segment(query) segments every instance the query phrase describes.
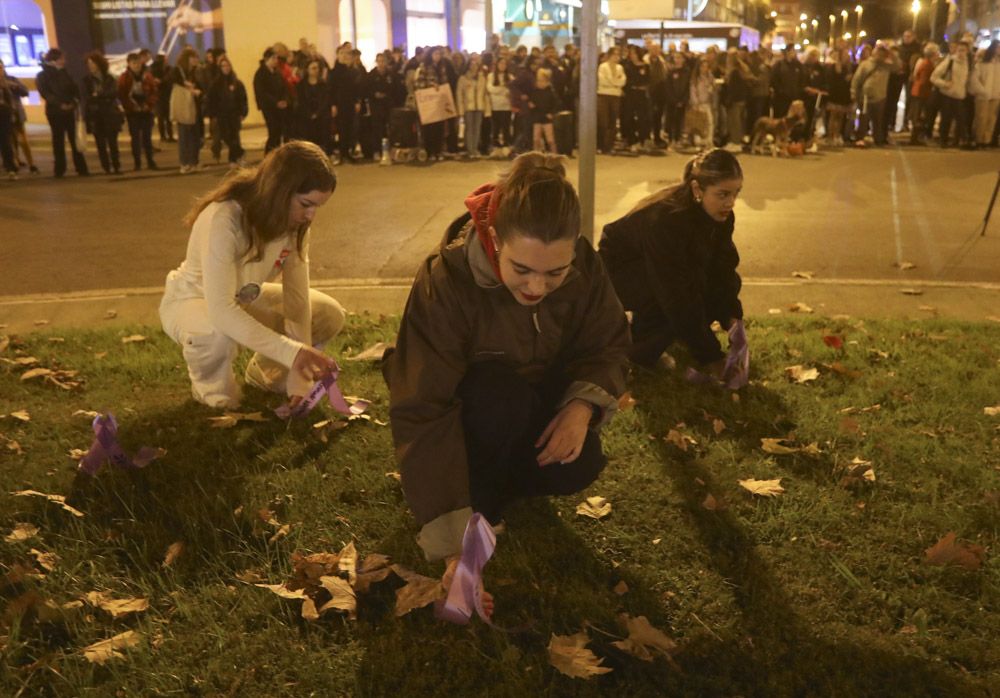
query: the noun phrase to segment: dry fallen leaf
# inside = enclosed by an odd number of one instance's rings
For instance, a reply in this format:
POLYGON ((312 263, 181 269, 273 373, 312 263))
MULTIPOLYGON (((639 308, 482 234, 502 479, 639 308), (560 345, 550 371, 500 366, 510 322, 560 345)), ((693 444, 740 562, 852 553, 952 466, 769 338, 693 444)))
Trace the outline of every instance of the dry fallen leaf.
POLYGON ((808 314, 814 313, 814 309, 808 305, 802 302, 796 302, 789 306, 788 309, 791 312, 798 312, 808 314))
POLYGON ((781 478, 770 480, 764 480, 748 479, 739 481, 739 485, 748 491, 755 495, 770 497, 776 497, 786 491, 780 485, 781 478))
POLYGON ((401 474, 396 471, 385 472, 385 477, 392 479, 398 482, 401 482, 401 474))
POLYGON ((905 288, 900 291, 903 295, 916 296, 920 296, 924 294, 923 290, 912 288, 905 288))
POLYGON ((986 416, 1000 416, 1000 405, 989 407, 984 407, 983 411, 986 416))
POLYGON ((716 435, 720 435, 724 431, 726 430, 726 426, 725 422, 721 419, 715 418, 717 419, 713 419, 713 430, 716 435))
POLYGON ((26 410, 19 410, 17 411, 11 412, 9 416, 20 421, 27 422, 31 421, 30 413, 26 410))
POLYGON ((801 365, 795 365, 784 368, 784 371, 791 379, 800 384, 815 380, 819 377, 819 371, 815 368, 806 368, 801 365))
POLYGON ((956 540, 955 532, 949 532, 934 545, 925 550, 925 561, 932 565, 950 565, 959 566, 969 570, 978 570, 985 558, 985 550, 983 546, 956 540))
POLYGON ((823 341, 825 345, 834 349, 841 350, 844 343, 842 338, 836 335, 823 335, 823 341))
POLYGON ((164 567, 168 567, 172 566, 184 551, 185 545, 182 541, 177 541, 168 546, 162 565, 164 567))
POLYGON ((628 592, 629 588, 627 584, 624 580, 620 580, 613 588, 613 592, 617 595, 621 596, 628 592))
POLYGON ((893 264, 893 266, 903 271, 915 269, 917 267, 914 263, 906 261, 898 261, 893 264))
POLYGON ((145 342, 147 338, 145 336, 137 334, 133 334, 122 338, 121 342, 123 344, 138 343, 145 342))
POLYGON ((605 674, 611 672, 613 668, 601 666, 603 659, 598 658, 592 651, 585 648, 590 639, 584 631, 570 636, 552 635, 548 648, 550 663, 562 674, 575 678, 589 679, 596 675, 605 674))
POLYGON ((285 599, 301 600, 306 598, 304 589, 291 590, 284 584, 272 584, 258 583, 253 586, 268 589, 278 596, 285 599))
POLYGON ((918 305, 918 310, 926 312, 936 313, 937 311, 936 307, 927 305, 918 305))
POLYGON ((11 493, 15 496, 35 496, 44 498, 54 503, 58 504, 61 508, 77 517, 85 517, 84 513, 67 504, 66 504, 64 495, 48 494, 32 490, 24 490, 11 493))
POLYGON ((626 411, 634 407, 637 403, 630 392, 625 392, 618 400, 618 409, 621 411, 626 411))
POLYGON ((116 310, 112 309, 108 309, 104 315, 104 319, 112 319, 116 318, 118 314, 116 310))
POLYGON ((761 438, 761 450, 774 455, 788 455, 800 453, 811 456, 816 456, 821 454, 818 443, 813 442, 805 446, 795 446, 789 445, 788 439, 778 438, 761 438))
POLYGON ((596 496, 586 498, 585 502, 579 504, 576 509, 576 514, 595 519, 600 519, 610 514, 612 510, 612 505, 604 497, 596 496))
POLYGON ((422 608, 445 596, 446 592, 439 579, 422 576, 398 565, 393 565, 392 570, 408 583, 396 591, 396 598, 395 613, 397 617, 402 616, 417 608, 422 608))
POLYGON ((39 327, 44 326, 49 324, 49 320, 45 319, 39 319, 41 320, 36 320, 34 321, 34 325, 39 327))
POLYGON ((664 439, 666 441, 674 445, 682 451, 687 452, 689 443, 691 445, 697 445, 697 441, 692 437, 683 433, 676 429, 670 429, 664 439))
POLYGON ((282 524, 278 529, 268 540, 268 544, 272 544, 286 537, 290 533, 291 529, 291 524, 282 524))
POLYGON ((393 345, 385 342, 378 342, 355 355, 350 357, 346 357, 345 361, 381 361, 385 350, 393 345))
POLYGON ((91 645, 81 650, 88 661, 102 665, 110 659, 121 659, 125 656, 118 650, 128 649, 138 645, 140 638, 140 634, 133 630, 129 630, 91 645))
POLYGON ((709 511, 722 511, 727 508, 727 504, 722 500, 717 498, 710 493, 707 493, 705 498, 702 503, 703 508, 709 511))
POLYGON ((50 369, 42 367, 37 367, 28 370, 20 376, 20 381, 32 380, 30 379, 52 375, 53 371, 50 369))
POLYGON ((349 617, 354 618, 356 614, 357 603, 355 591, 347 580, 333 576, 324 576, 319 578, 322 586, 331 595, 331 599, 318 609, 319 615, 331 610, 346 611, 349 617))
POLYGON ((627 639, 612 643, 613 645, 634 656, 645 661, 652 661, 654 657, 654 652, 661 654, 669 659, 671 655, 677 648, 677 644, 665 634, 651 625, 645 616, 632 617, 626 614, 622 614, 629 634, 627 639))
POLYGON ((111 614, 113 618, 116 618, 133 613, 145 611, 149 609, 149 603, 148 599, 142 598, 135 598, 115 599, 107 592, 100 592, 92 591, 84 595, 83 599, 93 606, 101 609, 111 614))
POLYGON ((365 557, 358 568, 354 587, 356 591, 363 593, 367 592, 372 584, 382 581, 392 572, 388 556, 377 553, 372 553, 365 557))
POLYGON ((9 543, 14 543, 27 540, 37 535, 40 529, 36 526, 30 523, 20 522, 22 523, 16 523, 10 534, 5 536, 5 541, 9 543))
POLYGON ((245 413, 231 412, 226 411, 222 416, 209 417, 208 420, 212 428, 229 428, 234 427, 239 421, 267 422, 268 418, 264 416, 261 412, 245 413))
POLYGON ((32 548, 28 553, 34 556, 38 565, 50 572, 55 569, 59 561, 59 557, 55 553, 45 552, 32 548))
POLYGON ((808 280, 812 280, 815 276, 815 272, 811 271, 793 271, 791 275, 794 278, 798 278, 808 280))

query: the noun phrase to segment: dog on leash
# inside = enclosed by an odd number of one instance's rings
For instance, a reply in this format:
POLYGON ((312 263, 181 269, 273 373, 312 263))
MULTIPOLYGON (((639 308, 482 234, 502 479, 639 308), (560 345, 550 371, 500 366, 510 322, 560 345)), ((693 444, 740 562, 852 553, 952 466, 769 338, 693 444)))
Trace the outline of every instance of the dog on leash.
POLYGON ((760 117, 755 123, 751 136, 751 154, 764 154, 764 149, 768 144, 766 139, 769 134, 774 139, 770 146, 772 156, 789 155, 790 153, 788 148, 791 134, 794 127, 806 119, 806 112, 803 100, 794 100, 790 106, 786 115, 780 118, 760 117))

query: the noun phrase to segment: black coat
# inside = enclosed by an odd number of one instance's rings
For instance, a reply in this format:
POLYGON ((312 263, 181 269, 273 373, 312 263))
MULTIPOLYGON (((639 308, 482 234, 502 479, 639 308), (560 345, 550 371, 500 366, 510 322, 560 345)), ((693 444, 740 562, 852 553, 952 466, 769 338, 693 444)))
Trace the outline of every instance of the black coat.
POLYGON ((365 74, 352 67, 338 61, 329 72, 327 80, 331 96, 332 103, 338 107, 338 111, 343 110, 353 110, 364 96, 364 87, 362 83, 365 74))
POLYGON ((290 107, 291 98, 288 86, 279 70, 270 71, 262 60, 259 67, 254 76, 253 85, 257 108, 263 112, 272 112, 278 109, 278 102, 283 101, 288 102, 290 107))
POLYGON ((80 95, 79 88, 65 69, 60 69, 50 64, 44 64, 36 79, 36 85, 40 95, 45 101, 46 116, 66 113, 66 110, 60 109, 62 104, 78 104, 80 95))
POLYGON ((244 84, 232 74, 227 77, 220 72, 207 92, 206 107, 206 112, 209 117, 240 120, 248 115, 248 97, 244 84))
POLYGON ((331 109, 332 104, 328 84, 321 80, 314 85, 305 80, 297 84, 297 101, 295 111, 296 117, 303 123, 314 121, 328 121, 331 117, 331 109))
POLYGON ((776 96, 791 100, 802 99, 805 85, 804 66, 797 59, 791 61, 783 60, 777 61, 772 68, 772 87, 776 96))
POLYGON ((670 67, 666 73, 664 92, 667 104, 680 105, 688 103, 689 99, 690 77, 690 70, 686 67, 670 67))
POLYGON ((733 242, 734 215, 722 224, 711 219, 700 206, 671 212, 665 203, 657 202, 605 226, 599 248, 600 253, 616 291, 625 308, 639 313, 662 314, 668 321, 675 336, 686 344, 696 360, 706 364, 723 357, 721 345, 710 327, 714 319, 724 323, 730 319, 743 319, 743 310, 739 297, 741 279, 736 270, 740 257, 733 242))
POLYGON ((84 110, 88 131, 92 133, 96 132, 98 126, 102 126, 105 130, 118 131, 121 127, 123 120, 123 113, 119 105, 117 83, 115 79, 106 73, 99 78, 89 74, 83 78, 84 96, 84 110))

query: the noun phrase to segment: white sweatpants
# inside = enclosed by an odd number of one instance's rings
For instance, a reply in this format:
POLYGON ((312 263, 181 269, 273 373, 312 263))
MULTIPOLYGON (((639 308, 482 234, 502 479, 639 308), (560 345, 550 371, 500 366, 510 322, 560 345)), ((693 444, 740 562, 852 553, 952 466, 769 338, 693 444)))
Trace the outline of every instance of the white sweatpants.
MULTIPOLYGON (((195 399, 211 407, 236 408, 241 400, 241 390, 235 379, 232 364, 240 347, 234 340, 218 331, 208 319, 206 300, 199 298, 172 300, 168 294, 161 303, 159 311, 163 330, 181 346, 192 386, 192 393, 195 399)), ((344 325, 346 313, 341 305, 332 297, 310 288, 313 346, 322 347, 338 334, 344 325)), ((244 309, 263 325, 277 332, 284 332, 282 286, 278 283, 263 283, 259 297, 244 309)), ((248 365, 246 378, 256 386, 276 392, 285 392, 288 368, 256 353, 248 365)))

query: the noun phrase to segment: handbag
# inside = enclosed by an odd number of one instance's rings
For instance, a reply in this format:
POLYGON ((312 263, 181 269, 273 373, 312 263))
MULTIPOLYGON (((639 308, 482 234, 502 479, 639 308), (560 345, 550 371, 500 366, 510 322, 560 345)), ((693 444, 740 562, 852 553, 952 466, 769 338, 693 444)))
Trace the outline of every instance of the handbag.
POLYGON ((86 121, 81 111, 77 109, 75 126, 76 130, 76 140, 77 150, 82 153, 86 153, 88 149, 88 143, 87 138, 88 134, 86 121))
POLYGON ((179 124, 188 125, 194 125, 197 121, 197 106, 193 92, 182 81, 174 84, 170 97, 169 111, 170 119, 175 121, 179 124))

